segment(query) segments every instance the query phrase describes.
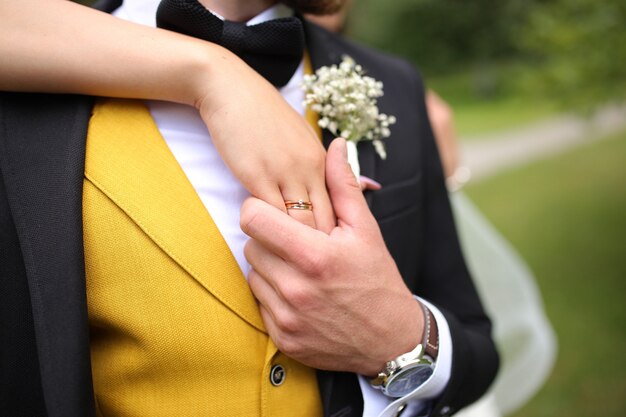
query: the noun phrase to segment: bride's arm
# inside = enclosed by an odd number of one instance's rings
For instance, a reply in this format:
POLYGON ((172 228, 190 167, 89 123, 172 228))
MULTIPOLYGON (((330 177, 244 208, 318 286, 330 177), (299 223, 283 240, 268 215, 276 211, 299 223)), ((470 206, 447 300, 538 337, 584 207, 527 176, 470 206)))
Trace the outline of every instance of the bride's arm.
POLYGON ((3 23, 0 27, 0 53, 3 58, 0 62, 0 90, 75 93, 133 98, 160 99, 194 105, 200 94, 199 88, 205 80, 210 80, 216 59, 230 60, 228 52, 215 45, 156 29, 147 28, 65 0, 23 0, 19 2, 0 2, 0 14, 3 23))
POLYGON ((324 150, 307 122, 285 102, 276 89, 229 51, 219 46, 175 33, 131 23, 65 0, 22 0, 18 2, 4 1, 0 2, 0 73, 0 90, 32 92, 73 93, 117 97, 166 100, 196 106, 210 130, 216 147, 235 175, 252 194, 284 210, 284 199, 310 199, 315 205, 314 220, 310 212, 293 213, 301 220, 328 232, 334 222, 324 180, 324 150))

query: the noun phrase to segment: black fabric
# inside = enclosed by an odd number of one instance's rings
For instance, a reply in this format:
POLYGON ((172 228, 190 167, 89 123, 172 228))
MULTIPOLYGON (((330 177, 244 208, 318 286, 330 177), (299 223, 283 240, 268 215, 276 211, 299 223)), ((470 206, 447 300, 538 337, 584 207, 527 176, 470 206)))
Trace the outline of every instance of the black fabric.
POLYGON ((95 9, 109 13, 111 13, 122 5, 123 1, 124 0, 98 0, 91 6, 95 9))
MULTIPOLYGON (((20 256, 12 255, 9 265, 23 264, 25 274, 17 274, 10 279, 21 280, 20 289, 27 288, 32 308, 37 354, 39 361, 40 382, 33 380, 33 390, 43 389, 47 415, 53 417, 93 415, 93 397, 90 366, 83 248, 82 241, 82 184, 84 172, 85 137, 93 99, 86 97, 2 93, 0 97, 0 165, 7 198, 0 205, 8 204, 20 245, 20 256)), ((0 247, 13 244, 5 241, 11 236, 2 234, 0 247)), ((25 297, 17 288, 14 297, 25 297)))
POLYGON ((275 86, 282 87, 290 80, 302 60, 304 48, 304 33, 301 20, 297 17, 281 18, 250 26, 243 23, 233 22, 227 20, 223 21, 208 10, 196 0, 162 0, 157 11, 157 26, 218 44, 232 51, 275 86))
POLYGON ((353 373, 324 371, 317 371, 318 384, 320 387, 320 395, 322 399, 324 416, 329 417, 362 417, 363 413, 363 399, 362 394, 357 376, 353 373))
POLYGON ((35 335, 30 298, 23 262, 19 261, 21 257, 21 250, 6 195, 4 180, 0 177, 0 252, 0 416, 31 417, 45 415, 45 406, 40 382, 39 363, 35 341, 35 335))

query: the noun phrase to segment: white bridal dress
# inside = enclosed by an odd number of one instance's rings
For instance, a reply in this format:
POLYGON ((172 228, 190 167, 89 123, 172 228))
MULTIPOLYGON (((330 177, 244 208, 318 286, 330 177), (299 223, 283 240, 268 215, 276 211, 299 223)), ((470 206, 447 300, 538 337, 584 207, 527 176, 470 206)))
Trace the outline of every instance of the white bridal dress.
POLYGON ((532 274, 523 261, 511 246, 485 218, 464 194, 458 191, 450 194, 451 201, 463 250, 483 303, 494 324, 494 337, 501 356, 500 371, 492 388, 480 401, 456 414, 462 417, 493 417, 507 415, 518 409, 532 397, 544 383, 551 371, 556 357, 556 337, 544 312, 541 297, 532 274))

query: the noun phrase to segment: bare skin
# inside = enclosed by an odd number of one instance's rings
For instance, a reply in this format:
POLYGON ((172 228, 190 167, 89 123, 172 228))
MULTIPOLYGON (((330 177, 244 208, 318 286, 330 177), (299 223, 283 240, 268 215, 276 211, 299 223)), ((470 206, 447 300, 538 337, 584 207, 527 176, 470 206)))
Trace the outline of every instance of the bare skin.
POLYGON ((326 172, 327 184, 339 223, 328 235, 302 225, 260 200, 251 198, 244 203, 241 214, 241 227, 251 238, 245 249, 245 254, 254 269, 249 276, 250 287, 259 301, 262 316, 272 338, 281 351, 307 365, 321 369, 348 371, 374 376, 382 369, 385 362, 412 349, 420 342, 423 331, 423 311, 403 281, 393 260, 386 247, 376 221, 369 210, 360 188, 347 162, 344 139, 339 138, 332 143, 327 153, 326 172))

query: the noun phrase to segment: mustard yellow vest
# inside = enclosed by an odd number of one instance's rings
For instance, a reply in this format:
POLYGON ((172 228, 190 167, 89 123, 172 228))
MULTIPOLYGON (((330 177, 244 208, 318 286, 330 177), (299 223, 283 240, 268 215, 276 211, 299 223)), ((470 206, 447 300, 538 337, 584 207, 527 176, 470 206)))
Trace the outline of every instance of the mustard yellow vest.
POLYGON ((267 334, 254 298, 233 256, 208 213, 160 134, 146 107, 139 101, 105 100, 95 106, 88 133, 83 202, 83 222, 93 378, 98 416, 322 416, 315 371, 279 353, 267 334), (283 385, 275 386, 270 383, 270 371, 278 363, 286 369, 283 385))

